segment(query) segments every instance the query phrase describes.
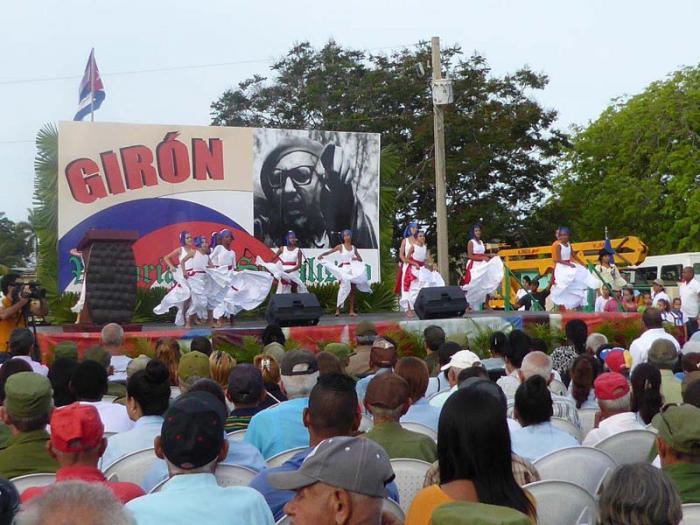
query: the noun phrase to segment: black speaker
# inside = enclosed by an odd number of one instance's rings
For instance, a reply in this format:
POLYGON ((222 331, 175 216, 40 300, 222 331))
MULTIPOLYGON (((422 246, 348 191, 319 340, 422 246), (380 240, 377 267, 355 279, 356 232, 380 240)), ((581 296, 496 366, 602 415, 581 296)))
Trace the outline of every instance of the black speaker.
POLYGON ((317 325, 321 316, 323 315, 323 311, 316 296, 310 293, 292 293, 288 294, 272 294, 266 313, 266 322, 273 323, 282 326, 292 326, 303 325, 310 326, 317 325))
POLYGON ((433 319, 457 317, 461 317, 467 309, 467 304, 464 291, 458 286, 447 286, 443 287, 430 287, 422 288, 417 297, 413 308, 420 319, 433 319))

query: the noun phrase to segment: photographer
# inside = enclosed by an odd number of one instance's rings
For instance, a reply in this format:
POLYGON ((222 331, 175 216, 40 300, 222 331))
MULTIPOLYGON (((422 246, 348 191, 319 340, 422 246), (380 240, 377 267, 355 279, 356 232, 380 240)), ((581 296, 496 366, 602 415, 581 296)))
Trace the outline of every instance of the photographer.
POLYGON ((19 289, 24 285, 17 283, 18 274, 6 274, 0 281, 0 289, 2 292, 2 298, 0 304, 0 354, 8 352, 8 343, 10 334, 13 329, 20 327, 27 327, 26 318, 23 314, 24 307, 29 303, 29 298, 22 294, 23 290, 19 289))

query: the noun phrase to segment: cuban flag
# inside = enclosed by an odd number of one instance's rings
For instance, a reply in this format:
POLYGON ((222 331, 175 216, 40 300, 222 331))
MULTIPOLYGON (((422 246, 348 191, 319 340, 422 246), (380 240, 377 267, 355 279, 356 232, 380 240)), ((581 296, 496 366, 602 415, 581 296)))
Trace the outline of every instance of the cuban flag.
POLYGON ((79 91, 79 108, 74 118, 75 121, 80 121, 87 115, 98 109, 105 98, 105 91, 94 56, 94 47, 89 56, 84 75, 81 81, 79 91))

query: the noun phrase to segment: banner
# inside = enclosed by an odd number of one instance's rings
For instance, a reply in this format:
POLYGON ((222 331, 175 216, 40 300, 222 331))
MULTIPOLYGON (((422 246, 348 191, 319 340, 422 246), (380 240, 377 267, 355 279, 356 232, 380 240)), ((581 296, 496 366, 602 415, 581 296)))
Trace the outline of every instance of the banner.
POLYGON ((310 284, 332 283, 335 279, 315 261, 320 253, 341 243, 340 232, 345 229, 353 230, 353 242, 364 260, 370 281, 379 282, 379 162, 380 142, 378 134, 199 126, 143 125, 106 123, 60 122, 59 129, 58 219, 59 253, 59 290, 78 291, 82 280, 82 259, 71 252, 89 229, 137 230, 141 238, 134 244, 139 286, 169 286, 173 280, 162 258, 178 246, 180 231, 207 236, 224 228, 232 229, 239 268, 255 268, 254 261, 258 255, 269 262, 283 242, 286 231, 294 229, 305 257, 301 276, 310 284))

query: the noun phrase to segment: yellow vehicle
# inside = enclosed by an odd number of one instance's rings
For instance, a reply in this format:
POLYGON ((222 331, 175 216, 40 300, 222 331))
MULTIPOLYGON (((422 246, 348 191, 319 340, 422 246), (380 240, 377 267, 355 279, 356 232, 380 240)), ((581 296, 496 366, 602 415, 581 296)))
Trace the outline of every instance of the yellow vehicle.
MULTIPOLYGON (((498 255, 501 257, 506 268, 506 274, 500 287, 489 302, 489 306, 493 309, 504 309, 505 305, 503 298, 506 289, 510 290, 510 304, 515 304, 517 291, 521 288, 521 280, 523 276, 543 276, 553 271, 554 265, 552 245, 526 248, 503 249, 498 251, 498 255), (505 279, 509 279, 509 286, 506 286, 505 279)), ((638 237, 629 236, 622 238, 609 240, 614 251, 617 267, 637 266, 645 260, 648 253, 648 247, 638 237)), ((594 265, 598 263, 599 252, 605 247, 605 239, 596 241, 578 242, 572 244, 574 252, 584 261, 594 265)))

